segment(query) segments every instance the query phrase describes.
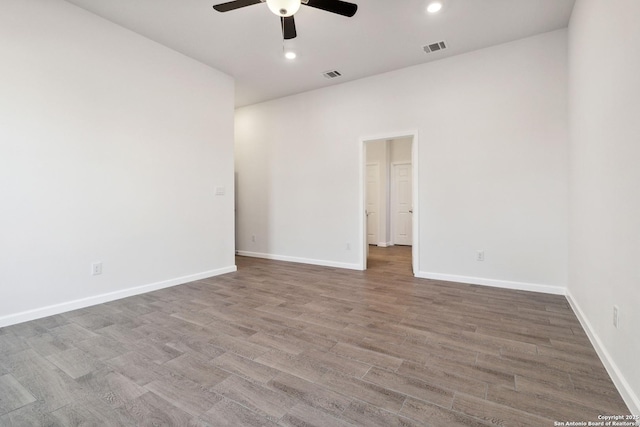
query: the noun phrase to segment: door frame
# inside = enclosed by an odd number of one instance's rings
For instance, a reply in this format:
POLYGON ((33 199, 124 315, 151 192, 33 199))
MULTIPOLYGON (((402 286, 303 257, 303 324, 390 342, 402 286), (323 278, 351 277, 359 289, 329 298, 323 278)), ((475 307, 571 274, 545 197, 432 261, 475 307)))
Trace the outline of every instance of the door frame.
POLYGON ((359 219, 360 257, 360 270, 366 270, 367 266, 367 256, 368 248, 366 228, 366 158, 366 143, 370 141, 385 140, 390 140, 411 137, 412 139, 411 161, 412 167, 412 199, 413 205, 412 228, 412 265, 413 275, 416 276, 420 271, 420 249, 420 232, 419 191, 419 136, 417 130, 392 132, 382 134, 363 136, 359 138, 360 155, 359 162, 359 171, 360 179, 358 215, 359 219))

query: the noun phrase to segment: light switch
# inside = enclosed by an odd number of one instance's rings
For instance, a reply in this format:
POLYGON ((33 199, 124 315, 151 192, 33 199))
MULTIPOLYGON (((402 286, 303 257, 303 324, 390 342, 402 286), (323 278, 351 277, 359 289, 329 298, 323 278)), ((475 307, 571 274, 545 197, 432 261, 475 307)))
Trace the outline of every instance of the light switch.
POLYGON ((224 195, 225 193, 225 188, 223 187, 216 187, 215 191, 215 195, 224 195))

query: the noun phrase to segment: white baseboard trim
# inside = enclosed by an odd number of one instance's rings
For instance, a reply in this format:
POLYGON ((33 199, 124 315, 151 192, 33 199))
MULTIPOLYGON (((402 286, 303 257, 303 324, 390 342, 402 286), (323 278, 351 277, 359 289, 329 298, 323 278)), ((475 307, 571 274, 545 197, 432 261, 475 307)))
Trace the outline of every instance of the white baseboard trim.
POLYGON ((389 242, 379 242, 377 246, 382 247, 389 247, 393 246, 393 243, 389 242))
POLYGON ((159 282, 83 298, 67 302, 52 305, 25 311, 0 317, 0 327, 12 325, 58 314, 95 305, 149 292, 215 276, 237 271, 237 267, 235 265, 227 267, 203 272, 159 282))
POLYGON ((520 282, 510 281, 464 276, 426 272, 419 271, 415 276, 419 278, 456 282, 470 284, 510 289, 536 292, 559 295, 566 295, 566 287, 520 282))
POLYGON ((566 296, 569 303, 590 340, 598 355, 615 385, 632 414, 636 415, 640 415, 640 398, 632 389, 620 371, 616 364, 597 334, 583 311, 573 297, 570 291, 567 291, 566 296))
POLYGON ((315 265, 322 266, 356 270, 362 270, 361 266, 357 264, 344 263, 332 261, 295 257, 272 254, 254 252, 238 250, 235 253, 240 256, 259 258, 281 261, 315 265))

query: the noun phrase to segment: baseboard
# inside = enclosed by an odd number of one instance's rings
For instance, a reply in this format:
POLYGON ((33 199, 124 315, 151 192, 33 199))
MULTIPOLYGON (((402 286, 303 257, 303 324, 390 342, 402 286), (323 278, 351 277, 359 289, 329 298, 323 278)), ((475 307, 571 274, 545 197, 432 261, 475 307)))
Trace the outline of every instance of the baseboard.
POLYGON ((237 250, 236 254, 240 256, 259 258, 281 261, 315 265, 322 266, 356 270, 362 270, 361 266, 357 264, 344 263, 332 261, 313 259, 304 258, 262 253, 246 251, 237 250))
POLYGON ((224 274, 237 271, 237 267, 234 265, 227 267, 203 272, 191 275, 117 291, 93 296, 21 312, 0 317, 0 327, 12 325, 87 307, 120 299, 153 291, 224 274))
POLYGON ((377 246, 382 247, 389 247, 393 246, 393 243, 389 242, 379 242, 377 245, 377 246))
POLYGON ((566 295, 566 287, 520 282, 499 280, 466 276, 463 276, 426 272, 419 271, 415 276, 419 278, 456 282, 470 284, 517 290, 521 290, 559 295, 566 295))
POLYGON ((566 296, 569 303, 590 340, 604 366, 619 392, 632 414, 640 415, 640 398, 632 389, 622 374, 611 356, 595 331, 584 313, 573 297, 570 291, 567 291, 566 296))

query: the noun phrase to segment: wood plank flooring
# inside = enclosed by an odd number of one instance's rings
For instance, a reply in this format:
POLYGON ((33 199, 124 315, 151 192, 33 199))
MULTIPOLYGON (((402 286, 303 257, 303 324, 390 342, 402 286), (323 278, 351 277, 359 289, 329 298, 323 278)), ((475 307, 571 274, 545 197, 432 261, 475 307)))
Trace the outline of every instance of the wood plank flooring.
POLYGON ((371 248, 368 271, 362 272, 238 257, 238 272, 0 329, 0 426, 137 426, 154 425, 181 426, 553 426, 555 421, 597 421, 600 414, 615 415, 629 413, 564 297, 412 278, 409 247, 371 248))

